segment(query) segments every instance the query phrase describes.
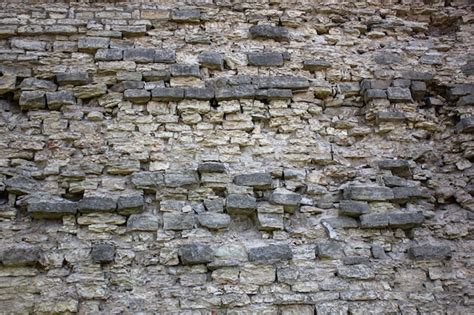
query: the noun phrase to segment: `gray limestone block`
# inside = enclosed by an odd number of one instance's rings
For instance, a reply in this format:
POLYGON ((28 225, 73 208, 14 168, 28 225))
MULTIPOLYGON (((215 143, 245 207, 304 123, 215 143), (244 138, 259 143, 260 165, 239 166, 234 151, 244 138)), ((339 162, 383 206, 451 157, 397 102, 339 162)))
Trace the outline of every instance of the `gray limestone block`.
POLYGON ((197 243, 189 244, 182 245, 179 249, 179 257, 183 265, 187 265, 206 264, 212 262, 214 259, 214 252, 209 245, 197 243))
POLYGON ((383 213, 384 214, 365 214, 361 216, 360 217, 361 228, 384 228, 388 227, 389 223, 389 218, 387 214, 383 213))
POLYGON ((30 266, 35 265, 41 260, 42 251, 39 246, 27 244, 20 243, 13 245, 0 248, 0 261, 3 266, 11 267, 14 266, 30 266))
POLYGON ((224 88, 220 88, 215 91, 215 98, 219 101, 223 100, 242 99, 250 99, 254 98, 256 91, 254 86, 250 85, 240 85, 236 86, 228 87, 224 88))
POLYGON ((457 98, 461 96, 472 94, 474 94, 474 83, 466 83, 462 84, 455 84, 449 91, 449 95, 453 98, 457 98))
POLYGON ((259 229, 260 230, 264 231, 283 230, 284 226, 283 214, 277 213, 264 213, 258 212, 257 217, 259 229))
POLYGON ((39 186, 39 183, 35 180, 34 179, 22 176, 16 176, 4 180, 4 183, 8 192, 13 194, 18 195, 28 194, 36 192, 39 186))
POLYGON ((12 48, 22 49, 26 50, 37 51, 45 51, 47 47, 47 42, 45 41, 34 40, 19 38, 15 38, 11 40, 11 44, 12 48))
POLYGON ((157 63, 172 63, 176 62, 176 53, 174 50, 168 49, 162 49, 160 50, 155 50, 154 62, 157 63))
POLYGON ((160 186, 164 184, 164 174, 161 172, 154 172, 144 171, 142 172, 136 172, 131 175, 131 181, 135 188, 140 189, 151 190, 156 191, 160 186))
POLYGON ((354 265, 342 265, 337 267, 337 275, 341 278, 345 279, 364 280, 370 280, 375 278, 375 272, 373 268, 364 264, 358 264, 354 265))
POLYGON ((127 221, 127 230, 130 231, 135 231, 156 232, 158 229, 158 219, 155 215, 149 214, 133 214, 131 215, 130 215, 127 221))
POLYGON ((405 121, 406 120, 406 116, 403 112, 389 111, 378 111, 376 114, 376 121, 377 123, 386 122, 395 122, 400 123, 405 121))
POLYGON ((309 60, 304 60, 303 65, 303 69, 306 70, 314 72, 315 71, 321 71, 331 67, 332 66, 331 63, 325 60, 317 59, 311 59, 309 60))
POLYGON ((165 186, 170 187, 179 187, 186 186, 195 185, 199 183, 199 179, 197 171, 191 170, 185 170, 181 171, 166 171, 165 174, 165 186))
POLYGON ((224 68, 224 60, 221 54, 217 52, 203 52, 199 54, 198 58, 198 62, 199 62, 201 66, 214 70, 221 70, 221 72, 224 68))
POLYGON ((402 78, 411 80, 420 81, 429 81, 433 80, 434 76, 433 73, 427 72, 423 72, 414 70, 410 70, 402 73, 402 78))
POLYGON ((199 66, 198 65, 186 64, 172 64, 170 67, 170 72, 172 77, 195 77, 200 78, 201 75, 199 66))
POLYGON ((369 263, 369 257, 365 256, 345 256, 347 257, 343 257, 342 261, 344 265, 350 265, 365 264, 369 263))
POLYGON ((419 212, 393 212, 388 214, 388 222, 390 227, 394 228, 398 228, 407 229, 419 226, 424 222, 424 216, 422 212, 418 211, 419 212))
POLYGON ((408 249, 408 254, 411 259, 418 260, 444 260, 452 258, 452 250, 450 246, 444 245, 435 245, 425 244, 423 245, 417 245, 413 246, 408 249))
POLYGON ((120 82, 113 85, 109 90, 109 91, 116 92, 123 92, 126 90, 144 89, 145 84, 143 81, 133 80, 127 80, 120 82))
POLYGON ((128 48, 123 50, 123 60, 127 60, 136 62, 137 63, 152 63, 154 62, 155 54, 155 49, 151 48, 128 48))
POLYGON ((470 117, 463 118, 456 124, 455 129, 457 133, 474 133, 474 116, 468 116, 470 117))
POLYGON ((114 261, 115 257, 116 250, 114 245, 110 244, 95 244, 97 245, 93 245, 91 252, 91 258, 94 263, 109 263, 113 261, 114 261))
POLYGON ((460 97, 456 104, 456 106, 461 106, 459 107, 466 106, 474 106, 474 94, 470 94, 472 95, 468 95, 460 97))
POLYGON ((73 85, 75 86, 80 85, 84 85, 90 83, 91 81, 87 72, 62 72, 56 74, 56 79, 59 85, 73 85))
POLYGON ((224 164, 223 163, 215 162, 204 162, 199 164, 197 169, 200 174, 205 173, 226 173, 226 168, 224 164))
POLYGON ((117 207, 117 203, 114 199, 106 197, 85 197, 78 202, 78 211, 82 213, 99 212, 114 212, 117 207))
POLYGON ((178 213, 172 212, 170 213, 164 213, 163 216, 163 226, 164 230, 173 230, 177 231, 184 230, 188 230, 193 229, 195 223, 195 219, 193 214, 178 213))
POLYGON ((309 88, 309 83, 308 79, 298 76, 285 75, 281 76, 261 76, 253 77, 252 83, 260 88, 275 88, 297 90, 304 90, 309 88))
POLYGON ((47 199, 36 199, 29 201, 27 207, 27 211, 33 218, 56 219, 60 218, 66 215, 75 215, 77 211, 77 203, 58 197, 51 197, 47 199))
POLYGON ((256 99, 279 100, 277 99, 291 99, 293 96, 292 90, 288 89, 261 89, 256 91, 255 96, 256 99))
POLYGON ((178 10, 173 10, 171 13, 171 21, 182 23, 199 23, 201 18, 201 14, 200 10, 196 9, 176 9, 178 10))
POLYGON ((151 98, 151 92, 143 89, 129 89, 124 91, 124 99, 127 100, 131 101, 133 103, 142 104, 148 102, 151 98))
POLYGON ((376 90, 385 90, 390 86, 392 81, 391 80, 371 79, 364 79, 360 82, 360 86, 363 91, 375 89, 376 90))
POLYGON ((46 103, 45 92, 39 91, 23 91, 20 96, 19 103, 20 106, 22 110, 37 109, 42 109, 46 108, 46 103))
POLYGON ((283 56, 281 53, 275 52, 260 52, 258 53, 249 53, 248 56, 248 61, 249 65, 254 66, 282 66, 283 64, 283 56))
POLYGON ((417 100, 422 100, 426 94, 427 92, 427 87, 425 82, 421 81, 412 81, 411 84, 410 88, 413 98, 417 100))
POLYGON ((374 55, 374 59, 375 63, 385 65, 397 64, 401 62, 401 58, 398 54, 389 52, 381 52, 374 55))
POLYGON ((330 240, 328 241, 320 242, 316 245, 315 249, 315 253, 318 258, 323 259, 340 259, 344 257, 345 256, 344 251, 344 247, 343 249, 342 243, 334 240, 330 240))
POLYGON ((212 212, 223 212, 225 200, 222 198, 217 198, 215 199, 205 199, 204 201, 204 205, 207 211, 212 212))
POLYGON ((292 192, 284 188, 276 188, 271 195, 270 200, 272 203, 285 206, 284 207, 286 212, 290 212, 291 213, 295 211, 300 205, 302 198, 300 194, 292 192))
POLYGON ((255 25, 249 28, 249 32, 252 38, 259 39, 272 39, 276 41, 290 41, 289 33, 288 29, 279 26, 265 25, 255 25))
POLYGON ((159 87, 152 90, 152 98, 153 100, 166 101, 173 101, 180 100, 184 98, 184 88, 178 87, 173 87, 169 88, 165 87, 163 88, 159 87))
POLYGON ((253 187, 259 189, 264 189, 271 188, 272 182, 272 177, 270 173, 265 173, 261 172, 259 173, 255 173, 243 174, 235 176, 233 180, 234 184, 241 186, 248 186, 253 187))
POLYGON ((76 103, 76 99, 73 94, 72 91, 66 90, 60 90, 62 91, 52 92, 48 92, 46 93, 46 97, 47 107, 52 110, 59 110, 64 105, 75 105, 76 103))
POLYGON ((205 100, 209 100, 214 98, 215 94, 214 89, 210 88, 201 88, 187 87, 189 88, 185 88, 184 94, 184 98, 188 99, 205 100))
POLYGON ((143 211, 144 204, 144 200, 143 196, 139 195, 132 195, 130 196, 120 196, 117 201, 117 212, 120 214, 127 215, 137 213, 139 213, 143 211))
POLYGON ((357 228, 358 224, 357 220, 351 217, 345 216, 339 216, 335 217, 331 217, 323 219, 322 222, 323 222, 330 225, 331 227, 336 229, 341 228, 357 228))
POLYGON ((387 256, 383 248, 379 245, 372 245, 371 248, 371 252, 374 259, 386 259, 387 257, 387 256))
POLYGON ((426 199, 430 198, 430 196, 427 191, 423 190, 419 187, 395 187, 391 189, 393 190, 394 196, 393 201, 398 203, 403 204, 409 201, 410 200, 422 199, 426 199))
POLYGON ((342 82, 337 85, 337 86, 339 90, 343 95, 348 96, 356 96, 359 94, 360 90, 360 86, 359 82, 342 82))
POLYGON ((95 54, 94 59, 97 61, 119 61, 123 59, 123 50, 121 49, 98 49, 95 54))
POLYGON ((349 186, 344 189, 344 197, 348 199, 364 201, 388 201, 393 199, 395 197, 391 188, 380 186, 369 186, 355 185, 353 186, 349 186))
MULTIPOLYGON (((406 79, 396 79, 392 82, 391 86, 396 87, 409 88, 412 82, 413 81, 406 79)), ((423 82, 421 81, 416 81, 419 82, 423 82)))
POLYGON ((387 97, 387 95, 386 90, 378 89, 368 89, 364 91, 364 101, 367 102, 376 99, 386 99, 387 97))
POLYGON ((201 226, 203 226, 209 229, 216 230, 224 229, 228 227, 230 225, 231 219, 229 215, 228 214, 213 212, 206 212, 198 215, 197 218, 201 226))
POLYGON ((17 77, 13 75, 6 74, 2 74, 4 75, 0 76, 0 95, 2 95, 6 93, 14 91, 16 89, 16 85, 17 77))
POLYGON ((101 37, 81 37, 78 42, 78 47, 79 51, 83 51, 87 52, 91 51, 95 51, 99 49, 104 49, 109 47, 110 39, 111 38, 101 37))
POLYGON ((365 214, 369 212, 369 206, 367 202, 365 201, 342 200, 341 200, 339 203, 339 210, 338 212, 340 215, 352 217, 358 217, 363 214, 365 214))
POLYGON ((408 171, 409 169, 409 163, 407 160, 393 159, 385 159, 387 160, 382 160, 378 161, 378 165, 380 169, 383 169, 395 171, 408 171))
POLYGON ((144 71, 143 74, 143 79, 146 81, 169 81, 171 76, 169 70, 164 69, 162 70, 158 70, 144 71))
POLYGON ((247 195, 235 194, 228 194, 226 201, 226 208, 228 213, 233 214, 251 214, 256 210, 257 206, 256 199, 253 197, 247 195))
POLYGON ((413 101, 411 93, 409 88, 393 87, 389 87, 387 90, 387 96, 390 101, 395 102, 411 102, 413 101))
POLYGON ((272 244, 264 246, 250 248, 248 252, 249 261, 251 262, 262 263, 266 264, 271 263, 290 260, 293 258, 293 254, 289 245, 287 244, 272 244))

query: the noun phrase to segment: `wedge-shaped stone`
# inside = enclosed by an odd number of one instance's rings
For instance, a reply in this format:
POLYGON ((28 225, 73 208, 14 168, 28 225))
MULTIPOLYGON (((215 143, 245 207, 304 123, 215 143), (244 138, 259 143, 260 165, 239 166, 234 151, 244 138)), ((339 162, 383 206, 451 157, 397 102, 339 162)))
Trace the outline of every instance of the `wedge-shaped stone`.
POLYGON ((41 257, 42 252, 40 247, 33 245, 20 243, 13 245, 4 247, 0 249, 0 261, 3 266, 29 266, 34 265, 38 263, 41 257))
POLYGON ((225 165, 223 163, 215 162, 203 162, 205 163, 200 163, 198 166, 198 172, 201 173, 225 173, 226 171, 225 165))
POLYGON ((154 62, 159 63, 172 63, 176 62, 176 53, 174 50, 166 49, 162 49, 160 50, 156 50, 155 53, 154 62))
POLYGON ((235 176, 233 181, 235 185, 244 186, 248 186, 253 187, 258 189, 262 189, 271 188, 272 182, 272 178, 271 174, 267 173, 250 173, 248 174, 243 174, 235 176))
POLYGON ((180 100, 184 98, 184 88, 176 87, 169 88, 163 87, 165 88, 156 88, 152 90, 152 98, 153 100, 164 101, 175 101, 180 100))
POLYGON ((349 186, 344 189, 344 197, 348 199, 358 200, 365 201, 388 201, 393 199, 395 197, 391 188, 380 186, 361 186, 349 186))
POLYGON ((95 51, 102 48, 103 49, 108 48, 110 42, 110 38, 100 37, 81 37, 78 42, 78 49, 81 51, 89 52, 91 51, 95 51))
POLYGON ((82 199, 78 203, 78 211, 82 213, 99 212, 114 212, 117 206, 117 202, 114 199, 106 197, 100 197, 86 197, 82 199))
POLYGON ((375 273, 373 268, 364 264, 360 264, 356 265, 342 265, 337 267, 337 272, 338 276, 344 279, 366 280, 370 280, 375 278, 375 273))
POLYGON ((388 216, 389 226, 392 228, 398 228, 407 229, 419 226, 424 222, 424 217, 423 212, 420 211, 416 212, 397 212, 389 213, 388 216))
POLYGON ((114 261, 115 255, 116 250, 114 245, 110 244, 97 244, 92 247, 91 256, 92 261, 95 263, 110 263, 110 262, 114 261))
POLYGON ((235 194, 228 194, 226 201, 226 208, 228 213, 233 214, 251 214, 256 210, 257 206, 256 199, 253 197, 247 195, 235 194))
POLYGON ((46 103, 45 92, 39 91, 25 91, 23 92, 22 92, 19 100, 19 104, 21 108, 21 109, 25 110, 36 109, 41 109, 46 108, 46 103))
POLYGON ((131 177, 131 181, 135 188, 140 189, 151 190, 156 191, 158 187, 159 187, 164 184, 164 174, 160 172, 136 172, 138 173, 134 173, 131 177))
POLYGON ((133 103, 142 104, 147 102, 152 99, 151 98, 151 92, 143 89, 129 89, 124 91, 124 99, 127 100, 131 101, 133 103))
POLYGON ((220 88, 215 91, 215 98, 219 101, 223 100, 242 99, 250 99, 254 98, 256 91, 254 86, 250 85, 241 85, 237 86, 223 88, 220 88))
POLYGON ((290 38, 289 35, 288 29, 287 29, 283 27, 268 25, 256 25, 251 27, 250 27, 249 31, 252 38, 256 38, 256 39, 260 38, 265 39, 272 39, 276 41, 289 41, 290 38))
POLYGON ((184 23, 199 23, 200 21, 201 14, 200 10, 196 9, 179 9, 177 10, 173 10, 171 14, 171 20, 175 22, 184 23))
POLYGON ((197 172, 193 170, 190 170, 186 171, 167 171, 165 174, 165 185, 168 187, 180 187, 185 186, 194 185, 199 183, 199 178, 197 172))
POLYGON ((223 70, 224 68, 224 60, 221 54, 216 52, 203 52, 198 56, 198 60, 201 66, 211 69, 216 70, 223 70))
POLYGON ((287 244, 271 244, 266 246, 256 247, 250 248, 248 252, 250 262, 264 263, 266 264, 278 262, 282 261, 291 260, 293 256, 290 246, 287 244))
POLYGON ((305 60, 303 63, 303 68, 304 70, 313 71, 319 71, 324 70, 331 67, 331 63, 330 63, 327 61, 319 59, 312 59, 310 60, 305 60))
POLYGON ((450 259, 452 256, 452 250, 449 246, 445 245, 435 245, 426 244, 420 245, 413 246, 409 248, 408 253, 411 258, 415 260, 441 260, 450 259))
POLYGON ((389 218, 387 214, 383 213, 384 214, 365 214, 361 216, 360 215, 361 228, 383 228, 388 227, 389 223, 389 218))
POLYGON ((156 232, 158 229, 158 219, 155 215, 149 214, 131 214, 127 221, 127 230, 130 231, 143 231, 156 232))
POLYGON ((369 212, 369 207, 368 203, 364 201, 342 200, 341 200, 339 204, 339 214, 342 215, 352 217, 358 217, 369 212))
POLYGON ((164 230, 173 230, 177 231, 184 230, 188 230, 193 229, 195 222, 194 215, 192 214, 178 213, 171 212, 173 213, 164 213, 163 216, 163 226, 164 230))
POLYGON ((96 61, 119 61, 123 59, 123 50, 121 49, 98 49, 94 57, 96 61))
POLYGON ((459 122, 455 127, 456 132, 461 133, 474 133, 474 116, 471 116, 461 119, 459 122))
POLYGON ((72 215, 76 214, 77 210, 77 203, 58 197, 51 196, 50 198, 46 199, 39 199, 28 202, 27 210, 30 215, 35 218, 54 219, 60 218, 66 215, 72 215))
POLYGON ((231 220, 230 216, 228 214, 207 212, 208 213, 202 213, 197 216, 199 222, 201 226, 203 226, 209 229, 216 230, 223 229, 227 228, 230 224, 231 220))
POLYGON ((286 212, 288 212, 293 213, 299 206, 301 202, 302 196, 299 194, 290 191, 284 188, 276 188, 278 189, 274 190, 271 196, 271 202, 279 205, 283 205, 286 212))
POLYGON ((284 61, 283 60, 283 56, 281 53, 275 52, 263 52, 259 53, 249 53, 248 56, 248 61, 249 65, 254 66, 282 66, 284 61))
POLYGON ((87 84, 91 81, 87 72, 61 72, 56 75, 56 79, 59 85, 83 85, 87 84))
POLYGON ((309 82, 307 78, 296 76, 259 76, 252 79, 253 84, 258 86, 260 88, 276 88, 296 90, 303 90, 309 88, 309 82))
POLYGON ((172 64, 170 68, 170 72, 172 77, 200 77, 200 70, 198 65, 184 64, 172 64))
POLYGON ((76 99, 71 91, 67 90, 61 90, 63 91, 51 92, 46 93, 46 99, 48 108, 52 110, 59 110, 64 105, 75 105, 76 103, 76 99))
POLYGON ((144 200, 143 196, 139 195, 133 195, 131 196, 120 196, 117 201, 117 211, 119 214, 126 215, 134 214, 139 213, 143 211, 144 204, 144 200))
POLYGON ((4 180, 4 183, 8 192, 13 194, 18 195, 28 194, 36 192, 39 185, 37 181, 31 178, 21 176, 18 176, 7 179, 4 180))

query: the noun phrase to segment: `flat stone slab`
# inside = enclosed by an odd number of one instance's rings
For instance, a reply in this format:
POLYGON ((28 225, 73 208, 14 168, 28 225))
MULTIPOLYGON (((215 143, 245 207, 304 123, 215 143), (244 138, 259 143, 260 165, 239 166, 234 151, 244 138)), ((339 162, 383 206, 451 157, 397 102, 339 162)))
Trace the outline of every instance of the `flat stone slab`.
POLYGON ((189 265, 206 264, 212 262, 214 259, 214 252, 209 245, 201 244, 189 244, 185 245, 182 245, 179 250, 179 255, 182 265, 189 265))
POLYGON ((292 260, 293 256, 290 246, 287 244, 272 244, 264 246, 251 248, 250 248, 248 252, 249 260, 251 262, 266 263, 272 263, 281 261, 292 260))
POLYGON ((41 199, 35 200, 28 202, 27 210, 30 215, 34 218, 49 219, 58 219, 66 215, 75 215, 77 211, 77 203, 58 197, 51 196, 50 198, 46 199, 41 199))

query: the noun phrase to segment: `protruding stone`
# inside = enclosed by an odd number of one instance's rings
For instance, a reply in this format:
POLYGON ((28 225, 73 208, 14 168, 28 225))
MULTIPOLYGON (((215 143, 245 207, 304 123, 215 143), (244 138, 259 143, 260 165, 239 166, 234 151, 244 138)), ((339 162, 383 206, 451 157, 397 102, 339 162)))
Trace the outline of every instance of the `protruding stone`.
POLYGON ((231 217, 227 214, 221 213, 205 212, 207 213, 202 213, 197 216, 198 220, 200 224, 201 225, 209 229, 216 230, 224 229, 228 227, 231 221, 231 217))
POLYGON ((46 103, 45 92, 39 91, 23 91, 20 96, 19 103, 20 107, 24 110, 35 109, 41 109, 46 108, 46 103))
POLYGON ((228 213, 233 214, 251 214, 256 210, 257 206, 256 199, 253 197, 246 195, 232 194, 228 194, 226 201, 226 208, 228 213))
POLYGON ((434 245, 427 244, 423 245, 419 245, 413 246, 409 248, 408 253, 411 258, 415 260, 441 260, 450 259, 452 256, 452 251, 450 247, 446 245, 434 245))
POLYGON ((361 216, 360 215, 361 228, 383 228, 388 227, 389 223, 389 219, 387 214, 365 214, 361 216))
POLYGON ((90 83, 90 79, 88 73, 86 72, 61 72, 56 75, 56 79, 59 85, 84 85, 90 83))
POLYGON ((342 215, 353 217, 358 217, 369 212, 369 207, 368 203, 364 201, 342 200, 341 200, 339 204, 339 214, 342 215))
POLYGON ((403 112, 387 111, 378 111, 376 115, 376 121, 377 123, 386 122, 393 122, 398 123, 403 122, 406 120, 406 116, 403 112))
POLYGON ((422 211, 416 212, 393 212, 388 214, 388 218, 389 226, 393 228, 398 228, 407 229, 419 226, 424 222, 424 217, 422 211))
POLYGON ((153 100, 164 101, 173 101, 180 100, 184 98, 184 88, 176 87, 169 88, 165 87, 163 88, 156 88, 152 90, 152 98, 153 100))
POLYGON ((66 215, 72 215, 76 214, 77 210, 77 203, 58 197, 51 196, 47 199, 43 199, 33 200, 28 203, 27 210, 30 215, 35 218, 53 219, 57 219, 62 217, 66 215))
POLYGON ((312 59, 310 60, 305 60, 303 63, 303 69, 314 72, 312 71, 319 71, 324 70, 331 67, 331 63, 330 63, 327 61, 319 59, 312 59))
POLYGON ((71 91, 67 90, 61 90, 63 91, 51 92, 46 93, 46 99, 48 108, 52 110, 59 110, 64 105, 75 105, 76 103, 76 99, 71 91))
POLYGON ((394 87, 389 87, 387 90, 387 95, 389 100, 395 102, 413 102, 410 90, 408 88, 394 87))
POLYGON ((155 190, 160 186, 164 184, 164 177, 163 173, 157 172, 136 172, 138 173, 134 173, 131 177, 131 181, 135 188, 140 189, 151 190, 155 190))
POLYGON ((226 171, 225 165, 223 163, 215 162, 203 162, 198 165, 198 172, 201 173, 225 173, 226 171))
POLYGON ((269 263, 273 263, 282 261, 291 260, 293 256, 291 249, 288 244, 272 244, 264 246, 251 248, 249 250, 249 261, 268 264, 269 263))
POLYGON ((18 177, 14 177, 4 180, 4 183, 8 192, 16 195, 20 195, 32 193, 37 191, 38 186, 38 182, 35 180, 31 178, 20 176, 16 176, 18 177))
POLYGON ((78 208, 79 212, 83 213, 98 212, 114 212, 117 206, 117 202, 114 199, 106 197, 85 197, 78 202, 78 208))
POLYGON ((299 194, 290 191, 284 188, 276 188, 278 189, 274 190, 271 196, 271 202, 284 206, 286 212, 290 212, 291 213, 295 211, 299 206, 301 202, 302 196, 299 194))
POLYGON ((271 174, 267 173, 251 173, 249 174, 244 174, 235 176, 233 181, 235 185, 244 186, 248 186, 253 187, 259 189, 266 189, 271 187, 272 183, 272 179, 271 174))
POLYGON ((365 201, 388 201, 393 199, 394 197, 393 191, 390 188, 381 186, 349 186, 344 189, 344 197, 349 199, 365 201))
POLYGON ((224 60, 221 54, 216 52, 203 52, 198 56, 198 60, 201 66, 214 70, 221 70, 221 72, 224 68, 224 60))
POLYGON ((282 66, 283 64, 283 56, 281 53, 273 52, 262 52, 260 53, 249 53, 248 56, 248 61, 249 65, 254 66, 282 66))
POLYGON ((212 262, 214 259, 214 252, 209 245, 195 243, 191 244, 182 245, 179 250, 179 256, 182 264, 187 265, 206 264, 212 262))
POLYGON ((127 215, 135 213, 139 213, 143 211, 144 201, 144 200, 143 196, 139 195, 133 195, 131 196, 120 196, 117 201, 117 210, 119 214, 127 215))
POLYGON ((156 232, 158 229, 158 220, 156 216, 155 215, 147 214, 131 214, 127 221, 127 230, 130 231, 143 231, 156 232))
POLYGON ((256 38, 256 39, 260 38, 265 39, 272 39, 276 41, 289 41, 289 34, 288 29, 287 29, 283 27, 268 25, 257 25, 250 27, 249 31, 252 38, 256 38))
POLYGON ((116 250, 114 245, 110 244, 97 244, 92 247, 91 256, 93 262, 96 263, 109 263, 115 260, 115 254, 116 250))
POLYGON ((164 227, 163 225, 164 230, 176 230, 174 231, 188 230, 193 229, 195 223, 194 216, 193 214, 177 213, 171 212, 173 213, 164 213, 163 216, 163 221, 164 227))
POLYGON ((200 75, 200 70, 198 65, 184 64, 172 64, 170 68, 170 72, 172 77, 195 77, 200 78, 201 74, 200 75))
POLYGON ((3 266, 9 266, 7 267, 16 266, 29 266, 34 265, 38 263, 41 257, 41 250, 39 246, 34 246, 34 245, 19 243, 21 244, 10 245, 12 246, 6 246, 0 249, 0 261, 3 266))
POLYGON ((124 99, 130 101, 134 103, 140 104, 148 102, 151 98, 150 95, 151 97, 150 91, 149 91, 142 89, 129 89, 124 91, 124 99))

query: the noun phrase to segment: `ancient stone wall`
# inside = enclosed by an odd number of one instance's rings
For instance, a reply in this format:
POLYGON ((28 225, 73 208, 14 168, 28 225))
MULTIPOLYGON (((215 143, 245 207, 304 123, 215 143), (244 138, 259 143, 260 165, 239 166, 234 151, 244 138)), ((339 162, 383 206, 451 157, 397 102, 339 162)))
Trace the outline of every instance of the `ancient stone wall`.
POLYGON ((474 15, 468 1, 248 1, 212 0, 179 2, 155 1, 68 3, 53 1, 2 1, 0 8, 0 314, 318 314, 472 314, 474 310, 473 225, 474 161, 474 15))

